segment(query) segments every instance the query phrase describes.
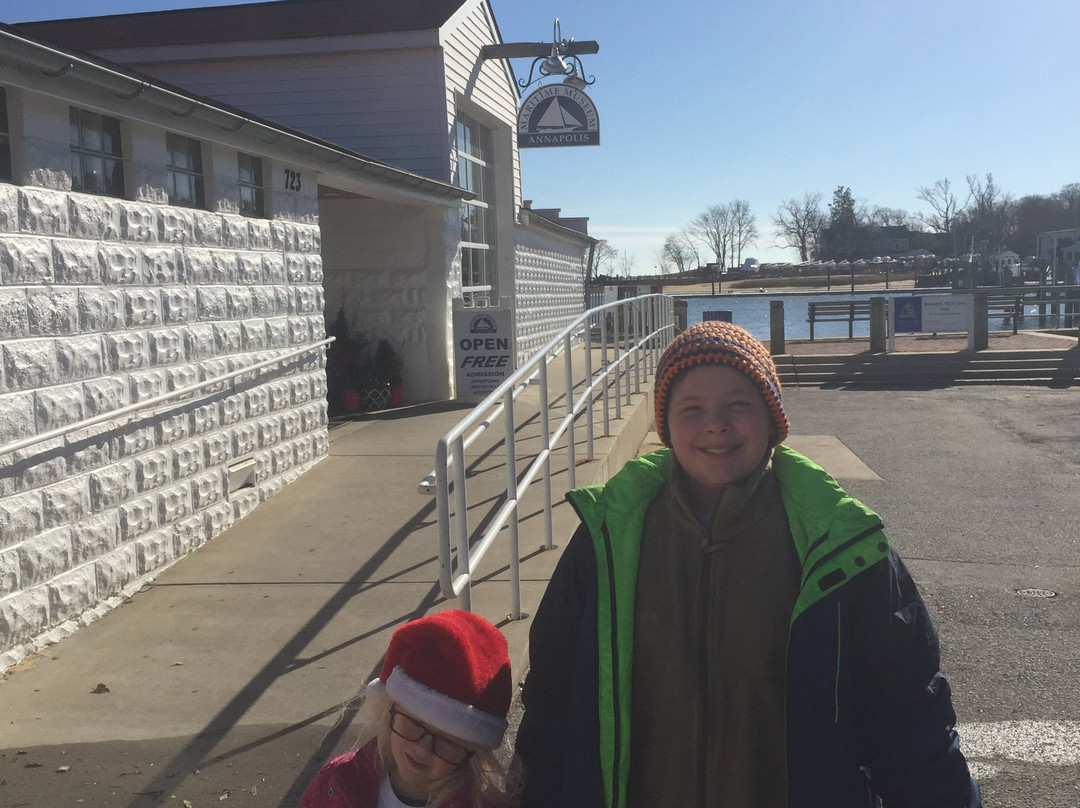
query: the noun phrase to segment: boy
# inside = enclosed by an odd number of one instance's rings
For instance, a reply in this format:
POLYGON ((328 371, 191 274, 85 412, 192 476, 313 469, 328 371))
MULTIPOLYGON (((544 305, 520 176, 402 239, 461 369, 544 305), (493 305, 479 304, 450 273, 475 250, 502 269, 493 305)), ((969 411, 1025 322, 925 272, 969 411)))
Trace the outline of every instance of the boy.
POLYGON ((582 522, 555 571, 530 632, 531 669, 523 693, 524 715, 516 743, 526 777, 522 808, 699 806, 745 808, 865 808, 881 798, 889 807, 979 808, 982 801, 959 748, 948 682, 940 675, 937 637, 924 605, 903 564, 887 543, 880 520, 811 461, 782 445, 789 426, 772 357, 748 331, 724 322, 695 325, 673 340, 658 364, 655 393, 656 429, 667 448, 631 461, 607 483, 570 492, 582 522))

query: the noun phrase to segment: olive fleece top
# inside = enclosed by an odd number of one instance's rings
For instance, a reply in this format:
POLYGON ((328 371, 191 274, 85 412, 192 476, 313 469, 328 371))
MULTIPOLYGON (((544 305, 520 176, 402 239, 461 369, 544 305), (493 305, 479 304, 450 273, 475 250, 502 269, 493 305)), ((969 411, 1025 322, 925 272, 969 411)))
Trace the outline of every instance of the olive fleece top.
POLYGON ((631 756, 626 807, 685 806, 784 806, 787 798, 785 747, 785 670, 789 625, 799 589, 800 570, 777 480, 768 461, 742 486, 727 486, 707 528, 691 506, 683 472, 674 458, 670 482, 648 508, 644 524, 634 620, 631 756))

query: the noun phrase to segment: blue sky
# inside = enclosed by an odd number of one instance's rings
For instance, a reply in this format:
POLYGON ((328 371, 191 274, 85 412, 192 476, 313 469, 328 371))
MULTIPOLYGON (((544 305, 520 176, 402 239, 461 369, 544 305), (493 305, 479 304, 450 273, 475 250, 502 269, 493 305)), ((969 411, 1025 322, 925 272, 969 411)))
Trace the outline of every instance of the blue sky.
MULTIPOLYGON (((1080 105, 1072 89, 1079 66, 1080 1, 1072 0, 763 0, 748 2, 609 0, 541 4, 516 0, 491 0, 505 42, 550 42, 556 16, 564 37, 599 42, 599 54, 583 57, 586 73, 597 80, 587 91, 600 113, 601 146, 523 150, 523 193, 539 207, 560 207, 565 215, 590 217, 590 233, 633 257, 634 273, 652 273, 662 241, 710 205, 745 198, 756 216, 761 238, 747 253, 763 261, 798 260, 795 252, 774 247, 770 221, 782 200, 820 191, 827 202, 837 185, 849 186, 857 202, 918 211, 927 207, 917 199, 917 188, 948 177, 963 202, 966 175, 992 172, 999 187, 1015 196, 1054 193, 1067 183, 1080 181, 1080 105)), ((0 0, 0 18, 3 22, 224 4, 215 0, 38 0, 0 0)), ((513 61, 518 77, 528 76, 528 59, 513 61)))

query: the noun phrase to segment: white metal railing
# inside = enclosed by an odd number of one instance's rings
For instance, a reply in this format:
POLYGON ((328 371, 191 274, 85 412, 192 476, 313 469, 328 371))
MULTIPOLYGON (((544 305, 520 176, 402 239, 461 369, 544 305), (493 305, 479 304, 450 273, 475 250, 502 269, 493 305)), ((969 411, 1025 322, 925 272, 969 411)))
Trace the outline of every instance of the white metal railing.
POLYGON ((434 470, 418 485, 419 491, 436 495, 441 591, 446 598, 461 597, 461 608, 471 609, 471 584, 482 559, 504 527, 507 534, 513 620, 521 618, 520 557, 518 542, 519 503, 537 476, 542 475, 542 495, 547 549, 553 548, 552 523, 552 455, 558 445, 565 446, 567 490, 576 486, 577 420, 584 419, 586 460, 595 459, 596 409, 602 413, 602 436, 610 435, 612 405, 615 419, 653 374, 660 354, 674 336, 674 298, 656 293, 599 306, 583 313, 536 353, 437 442, 434 470), (535 385, 539 387, 539 445, 529 450, 520 446, 515 403, 523 391, 535 385), (503 482, 491 482, 490 474, 476 501, 471 501, 468 480, 472 465, 502 449, 506 472, 503 482), (502 438, 488 437, 483 453, 472 462, 465 452, 501 417, 505 423, 502 438), (549 368, 558 358, 562 360, 562 383, 554 394, 549 389, 549 368), (470 528, 470 508, 477 510, 478 536, 470 528), (518 460, 532 458, 519 477, 518 460), (563 412, 553 425, 552 410, 563 412))
POLYGON ((334 336, 315 342, 245 367, 196 384, 186 386, 67 425, 30 436, 0 447, 0 457, 15 452, 33 445, 46 442, 105 422, 114 421, 135 413, 145 411, 162 404, 169 403, 208 388, 213 387, 312 351, 327 345, 334 341, 334 336))

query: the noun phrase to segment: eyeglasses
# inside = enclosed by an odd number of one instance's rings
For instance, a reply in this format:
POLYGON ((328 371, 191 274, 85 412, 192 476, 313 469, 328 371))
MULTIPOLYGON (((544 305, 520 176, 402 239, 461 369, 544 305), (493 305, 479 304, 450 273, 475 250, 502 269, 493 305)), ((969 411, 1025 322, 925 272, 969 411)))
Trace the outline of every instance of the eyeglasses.
POLYGON ((432 740, 430 748, 433 754, 445 762, 455 766, 460 765, 473 756, 474 752, 445 736, 436 733, 409 715, 397 711, 396 705, 390 708, 390 722, 391 730, 397 735, 411 742, 419 742, 426 736, 430 736, 432 740))

